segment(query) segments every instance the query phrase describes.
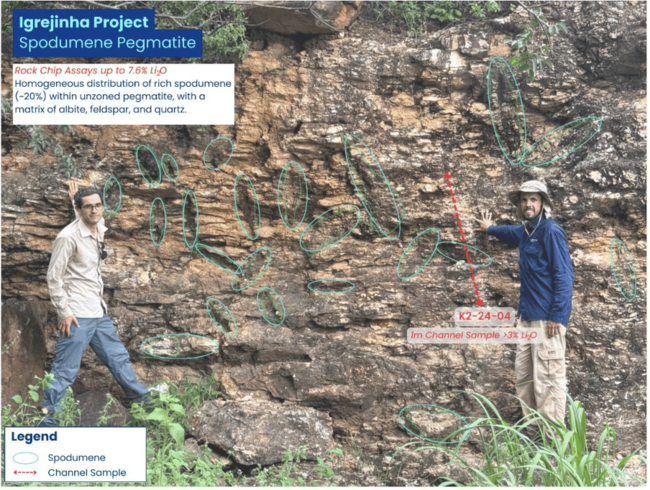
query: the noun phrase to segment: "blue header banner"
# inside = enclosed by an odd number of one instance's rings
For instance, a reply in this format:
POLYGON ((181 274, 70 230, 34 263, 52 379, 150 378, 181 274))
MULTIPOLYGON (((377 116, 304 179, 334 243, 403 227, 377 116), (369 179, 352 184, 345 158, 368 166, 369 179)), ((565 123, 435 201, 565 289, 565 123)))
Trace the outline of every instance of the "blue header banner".
POLYGON ((159 57, 181 58, 202 57, 202 30, 155 30, 155 13, 154 9, 130 10, 110 9, 98 10, 48 9, 35 9, 31 10, 15 9, 13 13, 13 57, 50 58, 64 57, 101 58, 105 57, 136 58, 159 57))

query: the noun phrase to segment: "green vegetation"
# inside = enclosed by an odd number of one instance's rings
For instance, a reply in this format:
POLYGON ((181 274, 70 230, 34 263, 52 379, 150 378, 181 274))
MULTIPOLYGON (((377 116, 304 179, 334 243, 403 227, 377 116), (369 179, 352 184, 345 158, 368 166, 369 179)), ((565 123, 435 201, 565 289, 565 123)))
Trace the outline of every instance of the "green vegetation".
POLYGON ((531 16, 531 20, 526 24, 521 25, 522 32, 513 39, 505 36, 504 40, 516 54, 510 58, 509 62, 518 72, 528 72, 532 82, 536 75, 542 72, 544 67, 553 68, 552 62, 550 58, 552 51, 551 37, 561 31, 568 31, 563 23, 550 24, 547 19, 542 13, 540 7, 529 8, 518 2, 531 16))
MULTIPOLYGON (((626 486, 632 483, 645 484, 642 479, 626 471, 626 466, 638 452, 634 451, 616 462, 616 432, 606 421, 595 446, 591 448, 586 435, 587 425, 586 414, 580 402, 569 399, 569 423, 564 427, 545 419, 534 410, 525 418, 512 424, 504 420, 495 406, 484 396, 472 392, 472 396, 485 414, 471 422, 472 438, 481 448, 482 456, 480 462, 464 460, 457 445, 445 446, 416 440, 403 445, 394 452, 383 476, 384 483, 393 485, 401 467, 396 458, 407 451, 436 453, 441 452, 447 455, 450 464, 462 473, 455 480, 445 475, 437 475, 430 485, 454 486, 626 486), (536 429, 537 435, 530 435, 536 429)), ((151 402, 146 404, 134 403, 130 409, 133 420, 127 425, 147 427, 148 480, 146 484, 118 484, 114 486, 229 486, 242 485, 269 486, 305 486, 308 474, 312 486, 334 486, 334 459, 343 455, 341 448, 332 448, 326 458, 319 458, 307 472, 303 464, 308 450, 303 445, 294 452, 285 451, 282 464, 265 468, 255 468, 248 478, 239 470, 224 471, 224 465, 207 446, 191 448, 184 443, 192 412, 207 401, 216 399, 220 394, 214 374, 197 379, 186 378, 179 386, 163 380, 167 392, 153 392, 151 402)), ((37 383, 29 385, 26 400, 17 395, 12 398, 17 405, 16 409, 6 406, 2 408, 2 426, 35 426, 46 416, 36 408, 40 393, 46 388, 53 376, 47 372, 43 378, 36 377, 37 383)), ((72 391, 68 390, 62 409, 55 415, 60 426, 79 425, 81 411, 75 402, 72 391)), ((114 399, 108 394, 106 405, 99 417, 99 424, 105 424, 116 415, 108 415, 114 399)), ((351 443, 352 455, 356 461, 365 458, 366 454, 356 446, 353 439, 351 443)), ((461 426, 448 439, 464 436, 468 427, 461 426)), ((361 467, 380 468, 381 464, 366 461, 361 467)), ((47 486, 93 486, 86 483, 75 484, 64 483, 47 486)), ((10 486, 44 486, 37 484, 2 484, 10 486)), ((638 454, 639 459, 646 465, 646 459, 638 454)))
MULTIPOLYGON (((225 471, 223 462, 218 461, 215 454, 205 444, 192 450, 185 445, 186 430, 189 425, 191 412, 207 401, 216 399, 221 395, 214 373, 199 379, 187 378, 179 386, 167 381, 161 381, 166 387, 166 392, 153 391, 150 404, 134 403, 130 410, 133 419, 126 425, 147 427, 147 484, 115 483, 110 486, 181 486, 192 487, 215 486, 240 486, 252 483, 257 486, 282 486, 305 485, 304 477, 298 472, 298 464, 305 459, 307 450, 303 445, 294 453, 286 450, 281 466, 253 470, 252 481, 242 474, 241 470, 225 471)), ((47 415, 38 409, 36 405, 43 390, 48 387, 53 375, 47 372, 43 378, 36 377, 37 383, 29 385, 27 400, 16 394, 12 399, 18 406, 15 410, 8 406, 2 407, 2 426, 35 426, 47 415)), ((330 465, 336 455, 343 454, 340 448, 331 449, 326 461, 319 457, 311 469, 313 486, 334 486, 331 482, 334 472, 330 465)), ((73 392, 69 388, 61 408, 55 417, 59 426, 79 425, 81 410, 75 402, 73 392)), ((106 486, 106 484, 73 483, 21 484, 6 483, 3 478, 2 484, 8 486, 54 486, 69 487, 106 486)), ((109 415, 109 409, 115 400, 107 394, 107 402, 99 417, 99 425, 105 424, 117 415, 109 415)), ((4 458, 2 458, 2 475, 4 475, 4 458)), ((3 444, 4 448, 4 431, 2 431, 3 444)))
MULTIPOLYGON (((28 138, 17 145, 18 148, 26 148, 31 149, 34 155, 40 155, 45 153, 49 148, 53 148, 54 154, 57 158, 54 164, 58 172, 65 176, 68 180, 76 176, 82 177, 84 173, 77 165, 75 158, 71 155, 65 155, 63 149, 58 141, 55 137, 45 135, 41 126, 32 125, 25 128, 18 126, 19 130, 23 132, 28 138)), ((56 127, 56 132, 66 135, 73 132, 72 127, 68 125, 56 127)))
POLYGON ((393 27, 404 28, 410 37, 423 34, 430 28, 438 29, 442 26, 446 26, 461 22, 474 21, 497 15, 506 15, 508 10, 513 11, 519 6, 528 12, 530 19, 527 23, 519 25, 521 31, 515 38, 507 37, 503 40, 509 45, 515 54, 507 61, 518 71, 528 73, 532 81, 545 68, 552 68, 552 37, 562 31, 568 31, 563 23, 550 23, 539 6, 529 7, 521 2, 500 2, 489 0, 487 1, 437 1, 433 2, 403 1, 373 2, 373 11, 378 19, 383 18, 392 22, 393 27))
POLYGON ((441 24, 448 24, 459 20, 464 17, 479 19, 485 18, 489 14, 501 11, 499 3, 493 0, 486 1, 437 1, 433 2, 403 1, 374 2, 373 10, 378 18, 386 17, 393 20, 393 25, 400 27, 405 26, 410 37, 426 32, 428 26, 436 23, 441 24))
POLYGON ((1 114, 2 120, 9 122, 10 118, 12 115, 12 100, 10 99, 2 99, 1 104, 1 114))
POLYGON ((140 2, 110 2, 125 6, 120 8, 147 8, 156 10, 156 29, 203 29, 203 55, 202 62, 206 63, 215 62, 220 57, 236 55, 239 59, 243 58, 249 46, 245 36, 247 20, 243 8, 233 3, 225 2, 211 2, 207 1, 195 2, 176 1, 162 2, 156 0, 140 2))
MULTIPOLYGON (((72 155, 66 155, 57 138, 53 136, 45 134, 42 126, 34 125, 24 127, 22 126, 13 126, 27 138, 16 145, 17 148, 30 149, 34 155, 41 155, 47 152, 51 148, 53 148, 53 152, 56 157, 54 164, 58 172, 65 176, 68 180, 76 176, 82 177, 85 173, 78 166, 76 160, 72 155)), ((1 105, 1 117, 4 123, 8 124, 12 124, 12 103, 10 99, 3 99, 1 105)), ((74 132, 71 125, 57 125, 54 133, 59 133, 65 136, 74 132)))
POLYGON ((36 8, 44 8, 46 7, 35 6, 33 1, 1 1, 1 40, 3 49, 7 46, 12 46, 13 30, 13 9, 36 8))
MULTIPOLYGON (((626 472, 625 467, 637 451, 631 453, 618 462, 614 462, 616 435, 614 429, 606 422, 595 448, 590 448, 586 436, 586 414, 580 402, 569 398, 569 420, 568 428, 549 421, 534 410, 525 418, 512 425, 504 420, 494 405, 484 396, 472 392, 473 398, 483 410, 484 416, 473 421, 470 426, 477 433, 483 457, 479 464, 465 460, 459 453, 458 448, 450 448, 413 442, 405 444, 394 453, 393 458, 400 452, 408 448, 415 452, 428 451, 439 451, 448 455, 451 464, 459 468, 465 475, 461 482, 442 475, 437 481, 444 486, 596 486, 626 486, 632 482, 644 484, 643 480, 626 472), (531 438, 526 434, 537 428, 538 424, 542 427, 536 436, 531 438)), ((459 428, 450 438, 462 435, 466 428, 459 428)), ((645 464, 647 459, 638 456, 645 464)))
MULTIPOLYGON (((299 472, 298 464, 305 459, 307 450, 306 446, 300 446, 294 454, 288 450, 283 453, 283 463, 279 466, 262 469, 254 469, 252 473, 256 486, 273 487, 305 486, 305 479, 301 476, 296 476, 299 472)), ((334 471, 328 463, 319 457, 316 464, 311 470, 320 476, 328 480, 334 476, 334 471)), ((334 455, 342 455, 342 450, 339 448, 330 449, 328 457, 330 462, 334 459, 334 455)), ((335 484, 326 481, 324 482, 313 482, 313 486, 336 486, 335 484)))

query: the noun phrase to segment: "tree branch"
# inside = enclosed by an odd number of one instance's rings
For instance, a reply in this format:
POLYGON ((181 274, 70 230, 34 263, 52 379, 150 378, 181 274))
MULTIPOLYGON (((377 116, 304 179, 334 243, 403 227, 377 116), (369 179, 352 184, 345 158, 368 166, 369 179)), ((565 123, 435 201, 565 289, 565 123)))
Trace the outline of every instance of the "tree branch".
POLYGON ((550 46, 552 47, 551 40, 549 35, 547 31, 551 27, 548 23, 544 21, 532 10, 527 7, 519 0, 517 2, 517 3, 528 12, 534 16, 539 23, 546 27, 547 28, 542 30, 550 46))
POLYGON ((519 0, 517 2, 517 3, 528 12, 534 16, 539 22, 548 28, 551 26, 546 22, 541 19, 535 12, 527 7, 519 0))
POLYGON ((119 9, 123 7, 124 6, 136 3, 137 2, 131 1, 127 1, 115 6, 96 2, 91 0, 85 0, 84 3, 100 7, 107 9, 119 9))

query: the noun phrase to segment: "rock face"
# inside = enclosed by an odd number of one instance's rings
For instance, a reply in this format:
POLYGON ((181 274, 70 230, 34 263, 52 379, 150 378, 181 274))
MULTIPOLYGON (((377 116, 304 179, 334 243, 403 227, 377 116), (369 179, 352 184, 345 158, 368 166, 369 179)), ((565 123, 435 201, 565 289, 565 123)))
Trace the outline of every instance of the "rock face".
POLYGON ((312 459, 325 454, 333 446, 331 418, 324 413, 310 408, 293 405, 254 401, 226 402, 219 400, 204 403, 193 417, 191 423, 192 434, 202 441, 233 452, 233 457, 238 463, 246 465, 268 465, 281 462, 286 449, 295 451, 301 446, 308 447, 307 458, 312 459))
POLYGON ((305 34, 329 34, 337 32, 347 27, 358 14, 362 1, 339 2, 335 1, 321 2, 287 2, 283 1, 257 2, 240 1, 239 4, 245 9, 250 23, 258 26, 262 29, 286 35, 305 34))
MULTIPOLYGON (((577 151, 549 165, 534 167, 509 165, 497 144, 488 108, 487 73, 490 57, 512 55, 503 38, 514 33, 529 15, 521 8, 494 20, 451 27, 412 39, 382 29, 369 13, 353 22, 342 36, 320 36, 303 43, 273 33, 256 42, 236 69, 236 125, 227 127, 170 127, 80 126, 60 140, 66 154, 72 153, 86 172, 84 183, 101 186, 111 174, 119 178, 124 192, 122 209, 109 223, 104 277, 109 313, 129 351, 138 377, 147 383, 217 370, 229 414, 256 403, 270 413, 301 407, 314 409, 331 418, 336 437, 353 436, 369 452, 391 452, 410 438, 395 420, 400 409, 411 403, 433 403, 453 410, 471 420, 483 413, 464 391, 477 391, 491 399, 509 421, 520 415, 514 388, 515 345, 413 345, 405 339, 408 327, 452 326, 455 307, 472 305, 476 298, 467 268, 437 254, 418 276, 404 282, 396 276, 397 263, 409 242, 425 228, 437 227, 444 242, 461 239, 444 175, 450 173, 467 243, 489 254, 493 264, 475 270, 476 283, 487 306, 517 307, 519 292, 518 251, 482 234, 471 220, 478 207, 490 209, 500 225, 517 223, 505 193, 529 179, 545 180, 555 205, 554 219, 565 229, 575 272, 573 310, 567 333, 569 394, 586 406, 591 438, 600 433, 605 416, 616 430, 618 449, 627 451, 644 445, 646 420, 646 86, 645 65, 645 2, 562 3, 554 2, 543 6, 548 21, 565 23, 569 33, 553 38, 553 68, 532 81, 518 74, 530 142, 573 119, 593 115, 604 120, 600 132, 577 151), (273 249, 269 269, 254 286, 238 293, 231 288, 231 275, 188 250, 183 241, 181 208, 184 187, 195 190, 200 210, 199 242, 217 248, 238 262, 263 245, 273 249), (363 169, 371 205, 381 227, 396 227, 395 205, 400 211, 400 237, 392 241, 375 231, 352 183, 341 136, 354 133, 374 152, 396 195, 395 204, 385 185, 363 169), (339 203, 359 206, 362 222, 339 244, 312 256, 300 249, 299 236, 310 221, 339 203), (144 356, 139 347, 145 339, 164 333, 190 333, 218 340, 219 354, 191 361, 162 361, 144 356), (283 225, 278 209, 278 177, 289 160, 302 164, 310 187, 306 221, 293 232, 283 225), (159 154, 171 153, 180 165, 180 179, 152 190, 138 172, 132 149, 143 142, 159 154), (245 172, 254 184, 261 210, 260 236, 254 241, 247 239, 233 211, 233 186, 237 172, 245 172), (637 297, 630 303, 619 293, 610 265, 610 244, 615 237, 624 241, 635 261, 637 297), (268 325, 257 308, 256 293, 262 286, 271 286, 281 296, 288 316, 281 326, 268 325), (231 160, 221 171, 208 171, 201 162, 204 149, 217 136, 229 136, 236 146, 231 160), (156 195, 164 198, 168 215, 167 237, 158 249, 149 238, 148 208, 156 195), (209 319, 204 302, 211 296, 223 301, 237 320, 238 335, 228 337, 209 319), (340 295, 311 293, 306 284, 325 277, 352 280, 354 290, 340 295)), ((3 299, 48 299, 45 275, 54 237, 72 219, 63 178, 52 169, 53 155, 36 156, 15 146, 25 137, 14 128, 3 126, 2 193, 3 299)), ((88 351, 75 387, 78 393, 105 384, 109 372, 88 351)), ((324 223, 312 240, 322 240, 345 231, 345 217, 324 223)), ((10 60, 3 58, 3 96, 11 96, 10 60)), ((263 450, 256 444, 238 449, 242 461, 263 450)), ((459 247, 440 245, 441 252, 460 261, 463 255, 459 247)), ((254 226, 251 202, 242 208, 244 226, 254 226)), ((53 359, 55 337, 47 336, 48 361, 53 359)), ((477 251, 473 263, 488 263, 477 251)))
POLYGON ((47 356, 44 331, 48 316, 47 303, 43 301, 21 301, 23 302, 4 303, 2 307, 2 406, 11 404, 15 409, 15 405, 10 398, 18 393, 24 400, 27 395, 27 385, 35 382, 34 375, 42 378, 47 356))
POLYGON ((76 397, 76 400, 82 410, 81 415, 80 426, 106 426, 115 427, 124 425, 132 418, 128 410, 127 411, 115 398, 106 410, 108 390, 101 388, 97 388, 86 392, 76 397), (106 421, 102 423, 102 417, 106 417, 106 421))

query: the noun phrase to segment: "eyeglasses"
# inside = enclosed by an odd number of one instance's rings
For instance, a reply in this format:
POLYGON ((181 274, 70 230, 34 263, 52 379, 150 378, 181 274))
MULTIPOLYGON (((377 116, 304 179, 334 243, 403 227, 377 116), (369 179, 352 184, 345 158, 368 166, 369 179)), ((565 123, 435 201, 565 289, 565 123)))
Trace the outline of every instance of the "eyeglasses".
POLYGON ((103 204, 101 203, 99 203, 94 205, 90 204, 87 204, 82 206, 82 209, 86 211, 91 211, 97 209, 95 210, 100 210, 103 208, 103 204))

